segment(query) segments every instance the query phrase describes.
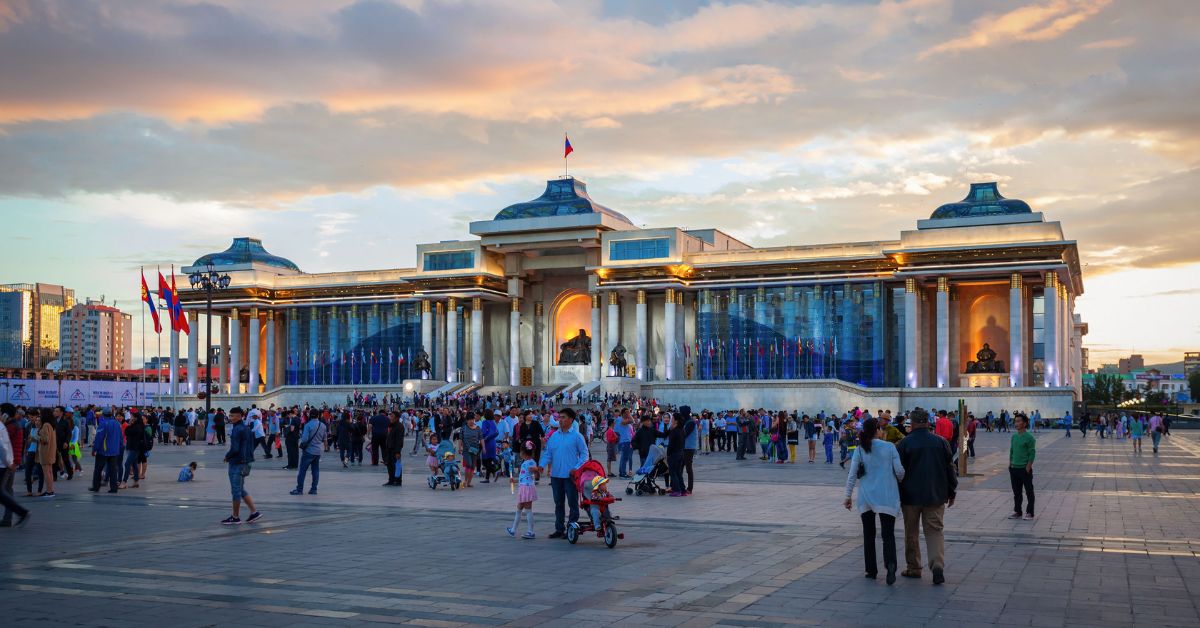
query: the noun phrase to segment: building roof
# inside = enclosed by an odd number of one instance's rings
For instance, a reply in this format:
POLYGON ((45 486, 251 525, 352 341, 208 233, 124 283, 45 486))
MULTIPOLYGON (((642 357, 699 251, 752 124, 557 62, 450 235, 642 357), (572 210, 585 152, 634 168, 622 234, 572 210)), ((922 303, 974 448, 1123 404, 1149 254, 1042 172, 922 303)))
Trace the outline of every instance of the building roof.
POLYGON ((969 193, 962 201, 942 205, 933 212, 930 219, 965 218, 987 216, 1024 214, 1032 213, 1030 206, 1024 201, 1016 199, 1008 199, 999 194, 996 181, 983 183, 972 183, 969 193))
POLYGON ((201 257, 194 262, 193 266, 204 266, 211 265, 215 267, 239 265, 246 265, 255 263, 287 269, 299 272, 299 267, 288 259, 273 255, 266 251, 260 239, 247 237, 234 238, 230 247, 223 252, 207 254, 201 257))
POLYGON ((592 200, 587 193, 585 182, 571 177, 566 177, 561 179, 549 180, 542 195, 530 201, 511 205, 497 213, 494 220, 506 220, 526 218, 535 218, 587 214, 603 214, 614 217, 624 222, 632 224, 627 217, 592 200))

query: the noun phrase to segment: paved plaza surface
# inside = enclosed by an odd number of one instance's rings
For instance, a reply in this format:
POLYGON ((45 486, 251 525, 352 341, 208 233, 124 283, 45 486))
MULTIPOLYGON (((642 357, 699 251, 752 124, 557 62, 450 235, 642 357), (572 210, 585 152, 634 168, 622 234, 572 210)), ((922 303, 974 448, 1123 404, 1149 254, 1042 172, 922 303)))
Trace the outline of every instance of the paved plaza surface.
POLYGON ((1200 434, 1180 432, 1165 440, 1160 454, 1133 455, 1128 441, 1070 438, 1057 431, 1039 434, 1035 479, 1039 517, 1033 522, 1007 520, 1012 499, 1006 470, 1008 433, 980 433, 971 477, 962 479, 957 504, 947 512, 946 585, 900 578, 895 586, 863 578, 860 520, 841 506, 845 471, 822 462, 779 465, 734 460, 731 454, 698 455, 696 494, 688 498, 626 496, 614 509, 626 538, 612 551, 592 536, 575 545, 545 538, 553 529, 550 489, 543 481, 535 508, 536 541, 509 538, 503 530, 512 520, 513 500, 506 482, 455 492, 427 488, 421 457, 406 456, 405 487, 385 489, 383 467, 342 469, 334 452, 324 457, 318 496, 290 496, 295 476, 276 459, 258 461, 247 486, 266 518, 254 526, 220 527, 230 508, 221 448, 155 446, 149 482, 116 495, 89 494, 86 480, 62 481, 55 500, 25 500, 35 513, 28 527, 0 531, 0 601, 5 625, 187 626, 283 626, 393 624, 440 626, 480 625, 845 626, 1200 626, 1200 542, 1192 541, 1200 512, 1200 434), (178 467, 193 459, 201 465, 196 483, 176 484, 178 467))

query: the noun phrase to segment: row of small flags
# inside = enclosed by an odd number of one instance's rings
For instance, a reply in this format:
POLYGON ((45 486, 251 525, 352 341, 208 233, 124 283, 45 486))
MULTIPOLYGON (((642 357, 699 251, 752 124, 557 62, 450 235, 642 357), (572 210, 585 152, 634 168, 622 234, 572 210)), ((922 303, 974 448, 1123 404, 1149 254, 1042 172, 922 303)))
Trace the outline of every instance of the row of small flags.
POLYGON ((781 354, 802 355, 806 352, 837 355, 838 351, 836 338, 818 339, 796 339, 794 343, 790 340, 781 341, 776 339, 767 344, 754 339, 740 340, 735 338, 728 343, 723 339, 710 340, 706 343, 698 341, 690 345, 686 344, 676 351, 681 353, 684 358, 699 357, 713 357, 728 352, 738 357, 744 353, 750 355, 772 355, 781 354))
MULTIPOLYGON (((172 331, 190 334, 190 327, 181 307, 178 293, 176 289, 174 267, 172 266, 171 274, 172 276, 169 284, 164 276, 158 271, 158 295, 166 304, 165 308, 168 315, 172 331)), ((155 333, 162 333, 162 327, 157 308, 148 287, 143 268, 141 274, 141 300, 148 306, 154 326, 155 333)))
MULTIPOLYGON (((370 358, 369 364, 380 364, 379 360, 382 356, 382 350, 377 357, 375 351, 367 352, 364 348, 356 355, 354 351, 340 352, 334 352, 333 363, 347 364, 347 359, 351 365, 366 364, 370 358)), ((326 362, 332 355, 327 351, 319 351, 317 352, 305 352, 306 360, 315 365, 326 362)), ((403 365, 406 361, 406 356, 397 349, 395 353, 389 347, 387 364, 395 360, 397 365, 403 365)), ((299 362, 299 352, 288 353, 288 366, 294 366, 293 357, 299 362)))

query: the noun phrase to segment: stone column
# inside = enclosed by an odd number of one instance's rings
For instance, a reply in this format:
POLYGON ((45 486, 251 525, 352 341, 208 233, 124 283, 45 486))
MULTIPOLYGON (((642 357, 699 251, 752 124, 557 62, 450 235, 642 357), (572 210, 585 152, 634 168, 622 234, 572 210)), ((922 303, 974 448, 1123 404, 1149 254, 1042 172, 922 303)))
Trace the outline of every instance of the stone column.
POLYGON ((510 367, 509 378, 510 386, 515 387, 519 386, 520 382, 520 299, 513 296, 511 303, 509 331, 510 349, 510 367))
MULTIPOLYGON (((199 365, 201 362, 199 354, 199 336, 198 313, 195 311, 190 311, 185 314, 188 318, 190 331, 188 335, 188 358, 187 381, 187 393, 194 396, 198 391, 198 383, 199 365)), ((207 362, 207 358, 203 361, 207 362)))
POLYGON ((908 277, 905 281, 904 303, 905 315, 905 386, 911 388, 917 388, 920 380, 919 349, 919 318, 918 314, 919 308, 918 296, 916 292, 916 280, 908 277))
MULTIPOLYGON (((602 359, 606 359, 611 354, 613 350, 619 342, 620 328, 620 313, 619 296, 615 290, 608 293, 608 325, 607 334, 605 340, 605 350, 602 359)), ((610 373, 610 375, 617 376, 623 376, 623 373, 610 373)))
MULTIPOLYGON (((544 356, 546 352, 544 344, 546 324, 544 306, 542 301, 536 301, 534 305, 534 361, 533 384, 538 385, 546 383, 545 374, 545 361, 544 356)), ((553 342, 549 351, 553 354, 556 347, 553 342)), ((557 355, 552 355, 550 364, 553 364, 557 355)))
POLYGON ((168 380, 169 384, 168 390, 170 395, 175 395, 179 393, 180 389, 178 382, 179 358, 179 331, 172 329, 169 336, 169 365, 170 371, 168 380))
POLYGON ((600 298, 599 293, 593 293, 590 295, 591 303, 591 327, 592 331, 591 362, 592 380, 598 380, 601 378, 604 355, 601 349, 603 345, 600 341, 601 337, 601 321, 600 298))
POLYGON ((458 340, 458 316, 457 312, 458 302, 456 298, 450 297, 447 302, 446 323, 446 347, 445 378, 447 382, 457 382, 458 340))
POLYGON ((476 384, 483 384, 482 370, 483 366, 483 307, 481 298, 473 298, 471 314, 471 381, 476 384))
POLYGON ((1045 385, 1052 387, 1059 385, 1060 378, 1058 361, 1060 337, 1060 315, 1058 275, 1054 272, 1050 272, 1045 276, 1044 291, 1044 311, 1043 322, 1044 326, 1043 341, 1044 368, 1043 369, 1045 385))
POLYGON ((250 311, 248 347, 249 353, 249 361, 248 368, 249 372, 248 385, 248 393, 255 394, 259 393, 260 373, 260 324, 258 307, 252 307, 250 311))
POLYGON ((264 383, 265 390, 270 390, 276 387, 277 353, 276 324, 276 312, 269 309, 266 313, 266 361, 264 383))
POLYGON ((446 329, 446 315, 444 302, 434 302, 434 322, 436 329, 435 349, 433 357, 433 372, 438 375, 445 375, 447 338, 446 329))
POLYGON ((1023 353, 1024 349, 1022 327, 1023 329, 1023 280, 1020 273, 1012 273, 1010 277, 1009 350, 1009 363, 1010 387, 1020 387, 1025 386, 1023 372, 1024 364, 1023 353))
POLYGON ((950 346, 949 321, 949 289, 948 278, 940 275, 937 279, 936 308, 936 386, 940 388, 950 386, 949 359, 950 346))
POLYGON ((645 382, 646 376, 646 368, 648 360, 648 342, 646 294, 644 290, 637 290, 636 295, 635 316, 636 338, 636 378, 645 382))
MULTIPOLYGON (((430 300, 421 300, 421 340, 422 344, 421 349, 428 354, 430 361, 433 359, 433 338, 432 334, 433 326, 433 316, 431 304, 430 300)), ((423 371, 418 375, 422 379, 430 379, 433 374, 423 371)))
POLYGON ((675 289, 667 289, 665 293, 664 318, 664 368, 663 379, 669 381, 674 380, 675 362, 677 346, 676 293, 675 289))
POLYGON ((230 330, 229 329, 229 317, 218 315, 219 325, 219 339, 217 345, 219 349, 218 366, 218 374, 219 390, 223 393, 228 393, 228 367, 230 330))
POLYGON ((229 394, 241 394, 240 379, 240 361, 241 327, 238 309, 234 308, 230 311, 228 375, 229 379, 229 394))

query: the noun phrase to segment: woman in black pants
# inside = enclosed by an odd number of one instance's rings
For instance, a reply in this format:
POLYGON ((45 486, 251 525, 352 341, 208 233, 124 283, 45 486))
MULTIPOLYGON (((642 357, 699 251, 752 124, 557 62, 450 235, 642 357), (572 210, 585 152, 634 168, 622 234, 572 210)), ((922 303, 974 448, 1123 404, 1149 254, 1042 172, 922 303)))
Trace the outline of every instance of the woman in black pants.
POLYGON ((685 437, 682 416, 677 413, 673 415, 671 426, 667 433, 667 457, 671 489, 670 496, 683 496, 685 487, 682 475, 685 437))

